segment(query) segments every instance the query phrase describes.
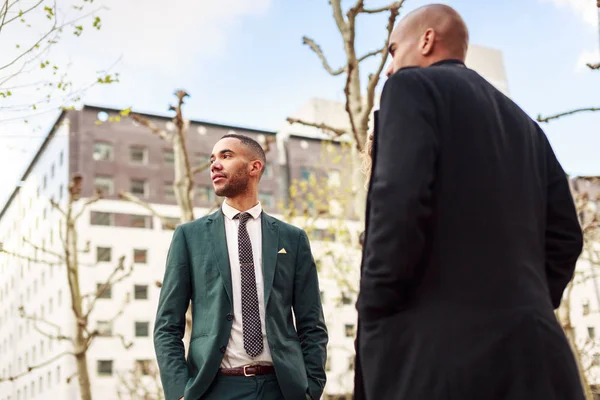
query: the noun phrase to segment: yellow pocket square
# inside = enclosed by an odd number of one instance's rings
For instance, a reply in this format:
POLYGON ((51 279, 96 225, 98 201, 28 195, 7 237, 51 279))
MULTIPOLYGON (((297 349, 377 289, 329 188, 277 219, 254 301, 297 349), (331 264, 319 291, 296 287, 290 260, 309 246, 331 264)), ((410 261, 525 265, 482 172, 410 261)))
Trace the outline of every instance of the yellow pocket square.
POLYGON ((279 254, 287 254, 287 250, 286 252, 285 248, 283 248, 279 250, 278 253, 279 254))

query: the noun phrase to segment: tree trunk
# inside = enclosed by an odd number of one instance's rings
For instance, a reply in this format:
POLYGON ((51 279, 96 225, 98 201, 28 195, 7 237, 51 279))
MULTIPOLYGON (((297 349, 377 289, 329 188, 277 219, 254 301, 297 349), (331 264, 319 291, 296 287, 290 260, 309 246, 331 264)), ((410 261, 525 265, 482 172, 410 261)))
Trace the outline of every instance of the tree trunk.
POLYGON ((191 176, 191 170, 185 142, 185 131, 186 127, 182 126, 181 131, 176 134, 173 138, 173 148, 175 161, 174 176, 174 182, 173 186, 177 202, 180 207, 182 223, 189 222, 194 220, 193 201, 193 176, 191 176))
POLYGON ((75 224, 76 222, 73 217, 72 210, 73 199, 71 199, 68 208, 65 220, 66 242, 65 256, 66 264, 66 269, 71 297, 72 308, 75 319, 75 330, 76 334, 74 346, 79 386, 80 388, 81 400, 92 400, 91 387, 87 362, 87 356, 88 344, 83 332, 87 327, 88 321, 84 319, 81 291, 79 282, 78 255, 78 239, 75 224))
POLYGON ((81 400, 92 400, 91 385, 88 368, 87 357, 86 341, 83 335, 83 329, 78 325, 78 333, 77 333, 75 346, 77 350, 76 357, 75 355, 79 383, 81 400))

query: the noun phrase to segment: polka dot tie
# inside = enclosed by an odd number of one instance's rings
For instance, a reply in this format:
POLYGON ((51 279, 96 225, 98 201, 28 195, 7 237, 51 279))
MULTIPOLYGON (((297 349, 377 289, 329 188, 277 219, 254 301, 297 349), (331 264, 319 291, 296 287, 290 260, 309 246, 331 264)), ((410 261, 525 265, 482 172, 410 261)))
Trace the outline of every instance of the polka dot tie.
POLYGON ((255 357, 263 352, 263 341, 260 316, 257 293, 254 262, 251 242, 246 226, 247 222, 251 216, 249 213, 239 213, 234 218, 240 220, 238 231, 238 243, 239 259, 241 271, 241 289, 242 311, 242 322, 244 343, 244 347, 248 355, 255 357))

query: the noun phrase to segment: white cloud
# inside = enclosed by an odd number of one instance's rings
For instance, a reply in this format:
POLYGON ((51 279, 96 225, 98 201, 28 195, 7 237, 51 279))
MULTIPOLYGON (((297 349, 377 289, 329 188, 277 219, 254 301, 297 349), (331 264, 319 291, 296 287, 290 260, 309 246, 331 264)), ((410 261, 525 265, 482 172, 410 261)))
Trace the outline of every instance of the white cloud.
POLYGON ((546 3, 551 2, 561 9, 568 8, 575 14, 582 19, 583 22, 590 26, 594 27, 598 27, 598 10, 596 6, 595 1, 591 0, 538 0, 546 3))
POLYGON ((575 72, 580 72, 589 71, 589 68, 585 65, 589 63, 594 64, 600 62, 600 52, 597 50, 583 50, 580 54, 574 67, 575 72))

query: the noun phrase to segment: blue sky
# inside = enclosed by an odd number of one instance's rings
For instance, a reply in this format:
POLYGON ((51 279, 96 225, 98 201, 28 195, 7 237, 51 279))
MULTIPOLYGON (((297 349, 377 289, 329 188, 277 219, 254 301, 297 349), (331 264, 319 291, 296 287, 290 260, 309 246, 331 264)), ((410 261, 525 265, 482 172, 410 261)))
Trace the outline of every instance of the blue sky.
MULTIPOLYGON (((127 2, 106 0, 112 9, 103 15, 104 25, 101 31, 67 43, 56 51, 57 57, 68 57, 77 67, 75 74, 83 79, 87 70, 99 69, 122 57, 116 68, 121 74, 121 83, 88 91, 84 103, 121 108, 132 106, 139 111, 165 114, 175 88, 185 88, 191 95, 185 109, 188 117, 229 124, 276 130, 284 119, 312 97, 342 100, 344 79, 327 75, 316 56, 302 43, 302 36, 307 35, 320 43, 333 67, 343 66, 344 57, 341 40, 326 0, 283 1, 279 0, 246 0, 198 1, 172 0, 173 9, 169 12, 156 1, 131 0, 127 2)), ((587 106, 600 106, 600 72, 575 67, 584 52, 598 52, 598 29, 593 0, 505 0, 501 2, 458 0, 443 2, 453 6, 462 14, 470 30, 472 43, 502 50, 511 98, 533 117, 587 106)), ((600 174, 600 112, 578 115, 543 125, 564 168, 571 174, 600 174)), ((0 125, 0 139, 13 150, 0 155, 11 172, 1 182, 0 199, 5 198, 18 180, 44 131, 32 132, 29 125, 0 125)), ((380 47, 385 37, 386 15, 374 16, 360 15, 357 25, 357 46, 360 53, 380 47)), ((401 14, 430 2, 407 0, 401 14)), ((365 0, 366 5, 374 7, 389 1, 365 0)), ((364 74, 373 68, 373 64, 364 64, 364 74)))

